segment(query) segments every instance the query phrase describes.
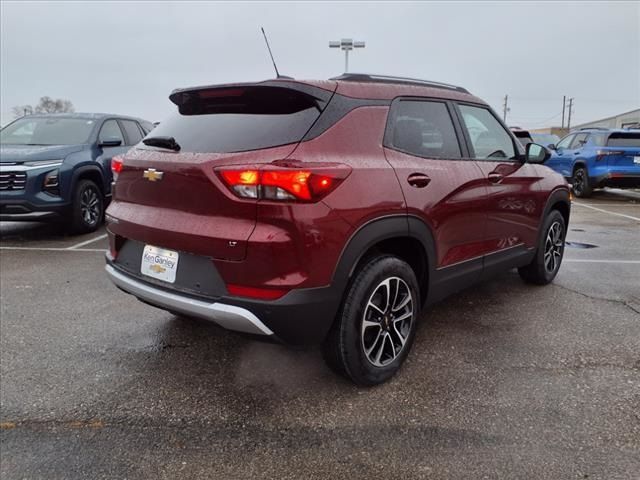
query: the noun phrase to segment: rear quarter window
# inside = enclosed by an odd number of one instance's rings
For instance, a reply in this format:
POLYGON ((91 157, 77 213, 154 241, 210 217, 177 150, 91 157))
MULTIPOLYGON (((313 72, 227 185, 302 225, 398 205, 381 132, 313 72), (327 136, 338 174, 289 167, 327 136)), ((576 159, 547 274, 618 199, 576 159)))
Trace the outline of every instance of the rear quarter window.
POLYGON ((192 98, 180 106, 181 113, 177 113, 168 119, 163 121, 150 133, 150 137, 172 136, 180 146, 182 151, 201 153, 227 153, 247 151, 268 148, 299 142, 321 114, 321 108, 314 97, 305 93, 281 87, 244 87, 242 88, 205 90, 191 94, 192 98))
POLYGON ((456 159, 461 158, 461 150, 449 111, 445 103, 441 102, 424 100, 409 100, 401 99, 393 105, 385 143, 390 147, 417 156, 431 158, 447 158, 456 159))

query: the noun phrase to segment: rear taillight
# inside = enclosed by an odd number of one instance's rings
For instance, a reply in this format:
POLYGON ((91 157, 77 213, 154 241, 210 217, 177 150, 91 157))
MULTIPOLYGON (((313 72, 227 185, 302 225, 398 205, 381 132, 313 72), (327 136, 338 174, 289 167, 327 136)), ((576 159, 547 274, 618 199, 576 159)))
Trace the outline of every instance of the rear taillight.
POLYGON ((123 161, 121 157, 112 157, 111 164, 111 168, 113 176, 113 181, 115 182, 116 181, 119 174, 122 171, 123 167, 123 161))
POLYGON ((624 155, 625 153, 624 151, 604 150, 597 150, 596 153, 596 160, 600 161, 608 156, 617 155, 624 155))
POLYGON ((230 190, 239 197, 249 199, 261 199, 277 201, 290 201, 311 202, 318 201, 337 187, 350 173, 350 168, 344 165, 323 165, 301 164, 295 164, 304 168, 291 168, 270 166, 263 168, 255 168, 223 167, 217 170, 218 174, 230 190))

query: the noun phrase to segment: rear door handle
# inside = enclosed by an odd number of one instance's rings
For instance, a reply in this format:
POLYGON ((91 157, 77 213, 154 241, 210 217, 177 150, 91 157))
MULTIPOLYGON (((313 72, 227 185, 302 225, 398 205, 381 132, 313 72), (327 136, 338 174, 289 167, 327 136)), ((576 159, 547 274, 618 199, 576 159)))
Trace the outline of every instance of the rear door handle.
POLYGON ((496 172, 492 172, 488 174, 488 178, 489 182, 494 183, 500 183, 503 179, 503 175, 500 174, 496 172))
POLYGON ((427 175, 419 173, 413 173, 408 176, 407 180, 409 184, 413 187, 417 188, 421 188, 425 187, 429 184, 431 179, 427 175))

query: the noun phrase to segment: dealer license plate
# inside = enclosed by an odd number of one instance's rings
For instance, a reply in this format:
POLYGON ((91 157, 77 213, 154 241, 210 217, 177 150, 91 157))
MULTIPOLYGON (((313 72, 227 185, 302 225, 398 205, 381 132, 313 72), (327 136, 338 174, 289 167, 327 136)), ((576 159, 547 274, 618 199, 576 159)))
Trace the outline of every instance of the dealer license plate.
POLYGON ((141 273, 150 277, 170 283, 175 282, 179 256, 178 252, 160 248, 146 244, 143 251, 141 265, 141 273))

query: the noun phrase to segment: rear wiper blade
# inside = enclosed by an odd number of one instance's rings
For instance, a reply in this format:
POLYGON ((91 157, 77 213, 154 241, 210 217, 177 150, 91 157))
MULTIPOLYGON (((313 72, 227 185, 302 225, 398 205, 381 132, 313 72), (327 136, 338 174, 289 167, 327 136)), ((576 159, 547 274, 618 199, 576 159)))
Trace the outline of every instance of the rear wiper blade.
POLYGON ((143 143, 148 146, 152 146, 178 151, 181 149, 180 145, 176 141, 174 137, 162 136, 158 136, 154 137, 150 137, 143 139, 143 143))

